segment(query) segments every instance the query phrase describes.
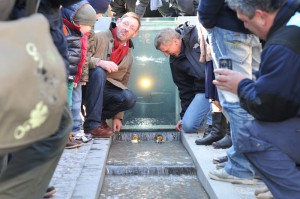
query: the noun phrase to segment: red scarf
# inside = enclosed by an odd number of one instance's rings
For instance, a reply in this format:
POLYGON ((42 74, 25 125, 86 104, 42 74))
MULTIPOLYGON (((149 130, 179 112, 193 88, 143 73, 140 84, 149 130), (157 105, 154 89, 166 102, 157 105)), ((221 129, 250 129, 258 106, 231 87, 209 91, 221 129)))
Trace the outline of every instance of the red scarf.
POLYGON ((119 64, 127 53, 129 49, 129 41, 127 41, 125 46, 120 44, 119 40, 117 39, 116 32, 117 28, 114 28, 112 31, 113 36, 114 40, 114 46, 110 57, 110 61, 112 61, 117 64, 119 64))

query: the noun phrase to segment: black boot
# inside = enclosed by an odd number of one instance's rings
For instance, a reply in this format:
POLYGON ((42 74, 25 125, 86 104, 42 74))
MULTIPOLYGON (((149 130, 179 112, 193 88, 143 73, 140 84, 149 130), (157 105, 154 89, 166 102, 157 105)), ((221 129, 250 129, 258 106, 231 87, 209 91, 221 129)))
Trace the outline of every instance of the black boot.
POLYGON ((205 128, 204 133, 202 138, 204 138, 210 134, 212 127, 212 125, 209 125, 205 128))
POLYGON ((223 112, 213 112, 212 115, 212 128, 210 134, 203 138, 199 139, 198 139, 194 142, 198 145, 211 145, 212 143, 217 141, 223 138, 226 132, 226 128, 227 122, 225 116, 221 113, 223 112))
POLYGON ((212 143, 212 146, 216 149, 224 149, 228 148, 232 146, 231 134, 230 129, 230 123, 228 123, 227 127, 227 131, 225 136, 220 140, 216 142, 212 143))

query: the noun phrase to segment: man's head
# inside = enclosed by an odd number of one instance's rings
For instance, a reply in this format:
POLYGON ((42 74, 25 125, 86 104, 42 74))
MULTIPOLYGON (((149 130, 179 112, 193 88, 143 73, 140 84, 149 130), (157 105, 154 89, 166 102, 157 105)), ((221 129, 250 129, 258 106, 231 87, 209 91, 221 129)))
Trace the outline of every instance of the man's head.
POLYGON ((244 22, 244 26, 255 34, 262 39, 266 39, 268 35, 269 31, 273 24, 277 13, 287 0, 227 0, 228 3, 231 8, 237 11, 237 14, 238 18, 244 22))
POLYGON ((77 11, 74 16, 73 19, 76 24, 80 26, 81 31, 84 33, 89 32, 94 25, 96 21, 96 13, 94 9, 90 4, 86 3, 87 4, 82 5, 77 11))
POLYGON ((141 24, 139 16, 132 12, 129 12, 125 14, 120 18, 118 19, 116 23, 117 33, 117 37, 120 42, 125 42, 129 40, 133 37, 137 35, 139 31, 141 24))
POLYGON ((168 28, 164 28, 166 29, 161 30, 156 36, 154 40, 154 44, 156 49, 162 51, 166 57, 167 56, 171 55, 173 56, 177 56, 180 54, 181 50, 181 43, 182 43, 181 39, 182 39, 180 34, 176 31, 174 29, 168 28))

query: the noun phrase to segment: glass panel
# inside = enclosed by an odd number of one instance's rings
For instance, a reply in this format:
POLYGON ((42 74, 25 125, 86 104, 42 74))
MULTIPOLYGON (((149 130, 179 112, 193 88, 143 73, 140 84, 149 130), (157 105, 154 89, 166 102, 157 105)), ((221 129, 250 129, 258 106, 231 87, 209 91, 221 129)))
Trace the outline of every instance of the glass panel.
MULTIPOLYGON (((134 61, 128 87, 137 95, 137 102, 134 108, 125 112, 123 123, 123 130, 168 130, 166 129, 174 130, 179 116, 180 109, 177 89, 173 82, 169 64, 169 58, 165 57, 163 53, 155 49, 153 42, 157 32, 163 28, 169 27, 174 28, 179 24, 191 18, 142 18, 142 24, 139 35, 133 39, 134 47, 133 51, 134 61)), ((104 18, 98 21, 95 27, 96 31, 102 29, 108 28, 108 20, 104 18)), ((192 20, 196 19, 192 16, 192 20)))

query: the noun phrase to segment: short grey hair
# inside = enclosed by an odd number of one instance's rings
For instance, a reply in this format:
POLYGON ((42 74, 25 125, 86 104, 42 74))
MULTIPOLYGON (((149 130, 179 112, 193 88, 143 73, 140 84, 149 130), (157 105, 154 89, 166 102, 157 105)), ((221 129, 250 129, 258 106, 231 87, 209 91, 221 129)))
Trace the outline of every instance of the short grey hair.
POLYGON ((169 28, 164 28, 166 29, 162 29, 156 36, 154 40, 154 45, 157 50, 161 50, 159 49, 161 45, 165 45, 171 43, 173 39, 181 39, 181 35, 175 29, 169 28))
POLYGON ((262 10, 269 13, 272 13, 279 9, 287 0, 226 0, 226 1, 231 9, 235 10, 239 10, 243 15, 245 15, 251 19, 254 17, 256 9, 257 10, 262 10))

